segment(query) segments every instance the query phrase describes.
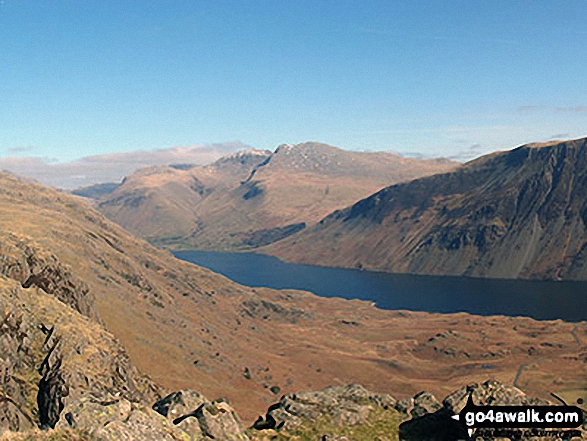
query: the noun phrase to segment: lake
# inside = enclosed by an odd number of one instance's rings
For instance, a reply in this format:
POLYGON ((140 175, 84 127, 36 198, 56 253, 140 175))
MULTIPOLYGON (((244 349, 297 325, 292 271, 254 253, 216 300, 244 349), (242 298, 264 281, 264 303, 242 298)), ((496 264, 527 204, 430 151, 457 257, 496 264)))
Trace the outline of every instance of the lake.
POLYGON ((176 257, 210 269, 246 286, 305 290, 324 297, 340 297, 348 299, 360 299, 373 302, 381 309, 422 311, 447 313, 454 312, 466 312, 482 315, 526 316, 541 320, 560 319, 574 322, 587 320, 587 282, 568 282, 533 281, 409 275, 324 267, 286 263, 274 257, 255 253, 227 253, 200 251, 180 251, 173 253, 176 257))

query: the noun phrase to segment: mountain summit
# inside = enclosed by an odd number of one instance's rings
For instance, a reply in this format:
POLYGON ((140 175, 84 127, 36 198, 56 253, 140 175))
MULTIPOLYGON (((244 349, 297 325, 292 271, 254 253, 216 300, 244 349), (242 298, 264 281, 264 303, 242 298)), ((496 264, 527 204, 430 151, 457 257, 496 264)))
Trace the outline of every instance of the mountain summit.
POLYGON ((122 185, 99 199, 97 206, 104 214, 130 231, 158 245, 169 247, 225 250, 250 249, 280 240, 318 221, 332 211, 349 205, 390 184, 453 169, 457 164, 447 160, 423 160, 406 158, 390 153, 368 153, 347 151, 321 143, 305 143, 294 145, 281 145, 274 152, 254 150, 243 151, 220 159, 211 165, 192 167, 185 165, 142 169, 126 178, 122 185))
POLYGON ((570 279, 587 280, 587 138, 563 142, 525 145, 508 152, 496 153, 474 160, 451 172, 423 178, 388 187, 345 209, 333 212, 317 225, 263 250, 287 260, 315 264, 383 270, 391 272, 509 278, 570 279))

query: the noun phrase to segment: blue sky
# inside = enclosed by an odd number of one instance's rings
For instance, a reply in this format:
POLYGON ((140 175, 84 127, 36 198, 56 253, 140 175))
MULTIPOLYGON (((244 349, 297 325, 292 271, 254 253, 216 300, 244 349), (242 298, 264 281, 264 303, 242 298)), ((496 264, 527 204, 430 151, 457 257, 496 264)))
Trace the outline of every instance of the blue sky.
POLYGON ((587 136, 587 82, 584 77, 587 58, 587 3, 583 1, 498 0, 436 1, 253 1, 154 1, 0 0, 0 156, 46 156, 64 162, 90 155, 234 141, 269 150, 280 144, 315 140, 350 149, 393 150, 401 153, 465 158, 531 141, 587 136))

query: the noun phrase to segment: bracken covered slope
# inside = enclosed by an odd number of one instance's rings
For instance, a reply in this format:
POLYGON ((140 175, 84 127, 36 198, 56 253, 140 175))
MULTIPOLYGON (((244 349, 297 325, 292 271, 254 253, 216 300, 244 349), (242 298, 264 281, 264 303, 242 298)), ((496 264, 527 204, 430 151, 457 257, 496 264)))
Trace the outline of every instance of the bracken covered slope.
MULTIPOLYGON (((39 290, 56 302, 66 303, 75 317, 70 321, 91 323, 89 335, 101 324, 118 339, 133 365, 167 390, 196 389, 210 398, 227 397, 245 421, 253 421, 280 393, 320 389, 339 384, 359 383, 372 390, 392 393, 400 398, 425 389, 442 396, 465 383, 486 380, 488 365, 494 378, 543 393, 579 393, 585 387, 587 323, 569 324, 561 321, 539 322, 524 318, 476 317, 465 314, 446 315, 379 310, 366 302, 321 298, 305 292, 246 288, 202 268, 175 259, 169 254, 131 236, 78 198, 25 182, 0 172, 0 274, 26 294, 25 300, 10 300, 9 304, 24 305, 34 301, 29 291, 39 290)), ((83 331, 71 330, 72 336, 83 335, 83 331)), ((13 299, 9 286, 3 295, 13 299)), ((11 315, 1 309, 3 321, 11 315)), ((53 323, 42 321, 48 329, 53 323)))
POLYGON ((455 171, 389 187, 345 209, 332 213, 316 226, 268 247, 265 251, 287 260, 331 266, 356 267, 402 273, 457 275, 507 278, 574 279, 587 280, 587 139, 541 145, 526 145, 507 152, 493 154, 468 163, 455 171))
POLYGON ((155 244, 170 247, 226 250, 231 249, 248 249, 280 240, 316 222, 334 210, 347 206, 390 184, 453 169, 457 164, 447 160, 424 160, 405 158, 389 153, 367 153, 347 151, 323 144, 306 143, 280 146, 274 153, 267 151, 243 151, 204 167, 174 166, 143 169, 126 178, 122 185, 99 199, 97 205, 98 209, 131 232, 155 244))

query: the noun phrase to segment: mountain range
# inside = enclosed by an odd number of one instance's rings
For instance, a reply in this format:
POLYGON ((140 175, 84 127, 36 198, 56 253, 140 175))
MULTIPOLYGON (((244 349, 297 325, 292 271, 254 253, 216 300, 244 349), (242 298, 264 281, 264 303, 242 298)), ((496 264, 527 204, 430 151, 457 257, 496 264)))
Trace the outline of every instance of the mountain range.
POLYGON ((423 176, 454 169, 458 164, 444 159, 422 160, 402 157, 395 154, 382 152, 372 153, 347 151, 318 143, 279 146, 275 151, 247 150, 222 158, 208 166, 193 166, 185 164, 144 168, 125 178, 120 186, 94 186, 74 191, 79 195, 97 198, 96 206, 101 212, 134 234, 144 238, 156 245, 165 247, 228 250, 253 249, 282 239, 314 224, 334 210, 343 208, 389 185, 423 176))
POLYGON ((316 224, 290 237, 260 250, 290 261, 313 264, 379 270, 402 273, 508 278, 587 280, 587 138, 569 141, 525 145, 509 151, 491 154, 472 161, 452 171, 390 186, 344 209, 335 211, 316 224))

